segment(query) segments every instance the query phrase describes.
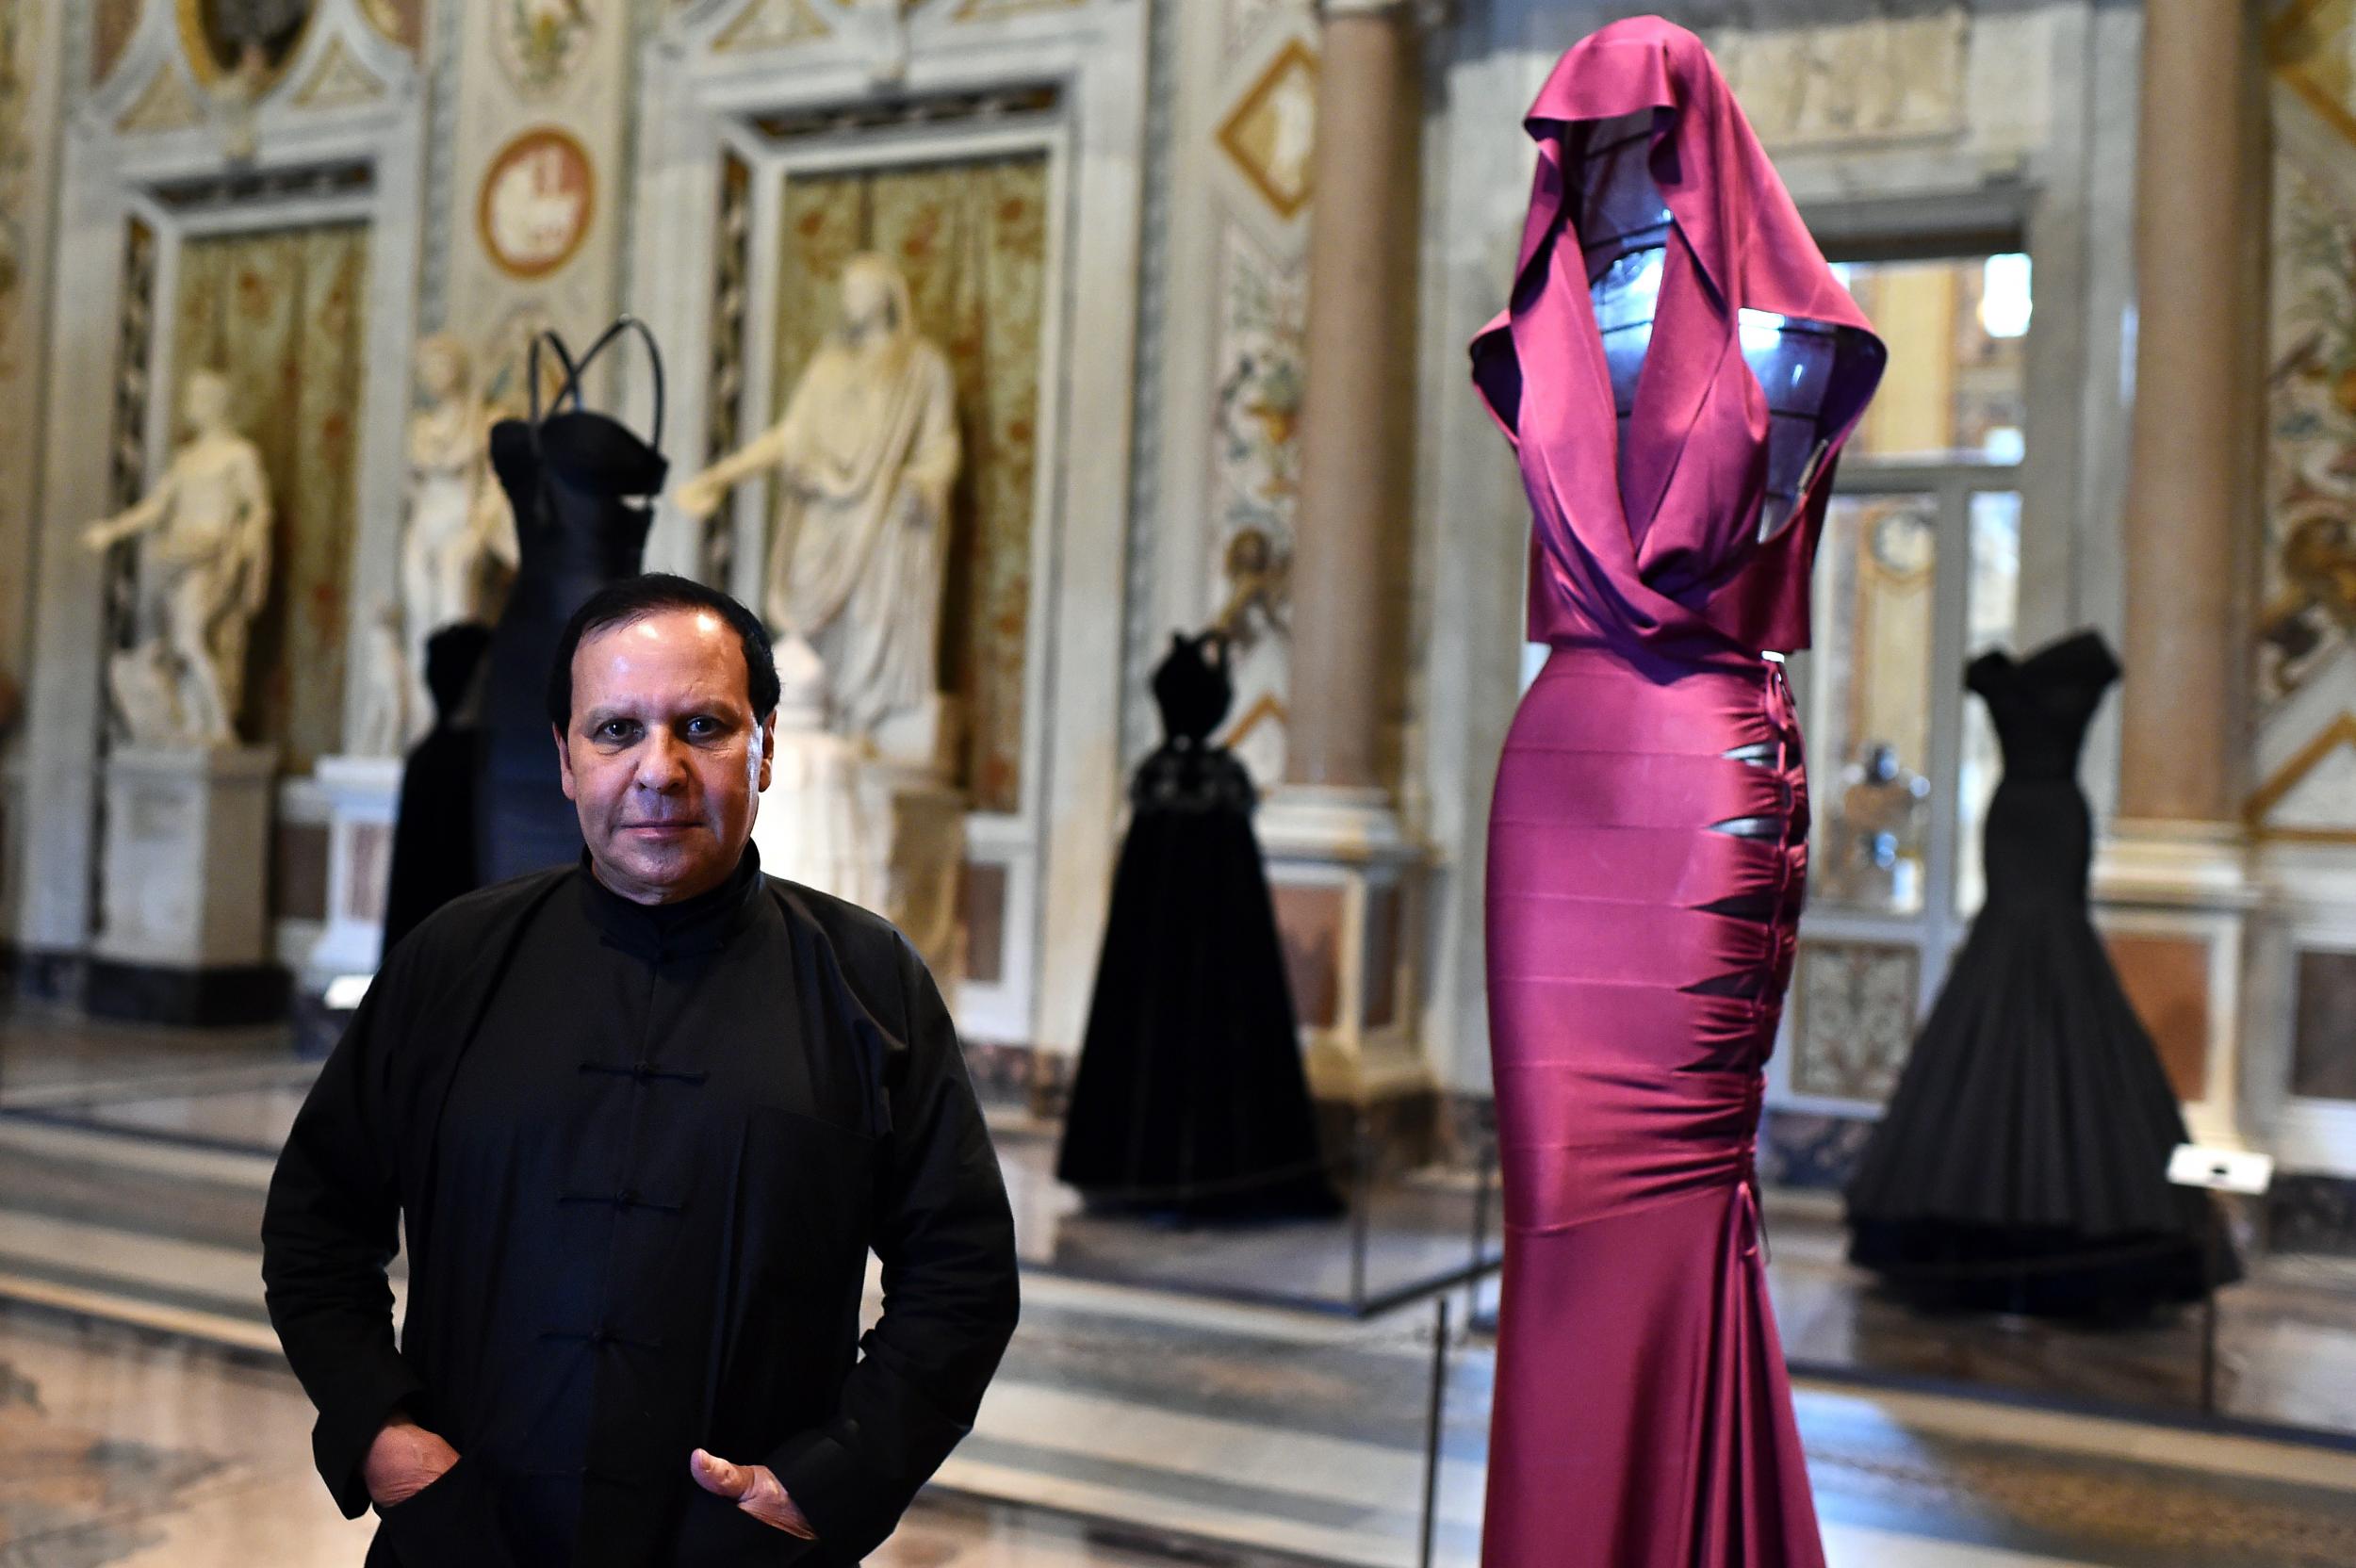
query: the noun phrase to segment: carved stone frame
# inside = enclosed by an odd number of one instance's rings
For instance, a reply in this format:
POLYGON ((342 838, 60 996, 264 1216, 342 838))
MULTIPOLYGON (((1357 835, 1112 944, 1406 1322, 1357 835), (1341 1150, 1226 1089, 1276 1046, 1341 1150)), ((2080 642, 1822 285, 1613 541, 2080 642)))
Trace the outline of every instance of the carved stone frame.
MULTIPOLYGON (((95 921, 92 869, 97 853, 106 586, 103 563, 79 547, 80 528, 112 509, 111 455, 117 438, 143 443, 150 483, 170 457, 171 398, 146 396, 144 431, 111 433, 101 422, 126 375, 168 387, 172 334, 155 330, 146 365, 118 366, 125 227, 136 219, 153 228, 158 247, 151 300, 170 300, 181 244, 196 236, 351 220, 369 223, 370 253, 350 598, 361 605, 391 592, 396 580, 401 460, 422 225, 424 73, 417 59, 367 21, 358 0, 323 0, 273 90, 252 108, 250 160, 230 156, 223 123, 182 52, 174 0, 150 0, 109 75, 77 103, 64 133, 56 246, 72 263, 57 271, 25 750, 28 814, 17 938, 31 952, 82 953, 95 921), (314 188, 308 171, 366 171, 365 185, 314 188)), ((363 691, 365 616, 351 626, 343 706, 351 714, 363 691)))
MULTIPOLYGON (((732 30, 757 8, 742 0, 702 0, 665 24, 646 47, 629 305, 654 327, 674 365, 711 366, 721 164, 731 154, 755 171, 744 322, 749 343, 762 345, 775 271, 774 202, 792 169, 889 166, 1030 149, 1048 155, 1052 214, 1020 809, 968 817, 969 854, 1006 873, 1003 983, 959 988, 959 1023, 973 1037, 1074 1052, 1082 1034, 1108 892, 1121 802, 1121 675, 1145 100, 1145 7, 1137 0, 1058 0, 992 15, 971 6, 935 6, 904 17, 824 12, 832 31, 751 51, 730 47, 732 30), (1055 90, 1053 109, 929 129, 921 122, 799 139, 790 154, 751 127, 757 118, 846 110, 1048 86, 1055 90)), ((648 547, 649 568, 702 570, 699 531, 666 507, 648 547)), ((703 374, 676 378, 674 450, 703 453, 711 384, 703 374)), ((729 580, 740 592, 759 582, 763 541, 759 519, 738 515, 729 580)), ((759 348, 744 356, 742 407, 747 430, 769 409, 771 368, 759 348)))

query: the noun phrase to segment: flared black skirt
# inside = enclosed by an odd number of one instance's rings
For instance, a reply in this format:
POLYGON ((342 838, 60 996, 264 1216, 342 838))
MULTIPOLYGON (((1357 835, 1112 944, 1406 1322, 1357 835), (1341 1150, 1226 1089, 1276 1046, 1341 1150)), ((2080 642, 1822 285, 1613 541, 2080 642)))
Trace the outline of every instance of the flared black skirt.
POLYGON ((2236 1271, 2206 1195, 2171 1186, 2166 1174, 2172 1149, 2187 1135, 2178 1102, 2149 1037, 2125 996, 2082 903, 2057 896, 1988 905, 1977 920, 1847 1192, 1853 1259, 1923 1303, 2027 1313, 2122 1315, 2197 1297, 2236 1271))
POLYGON ((1248 813, 1238 808, 1188 806, 1137 810, 1120 858, 1087 1033, 1072 1086, 1056 1171, 1094 1202, 1197 1215, 1249 1216, 1331 1212, 1336 1205, 1323 1166, 1270 896, 1248 813))

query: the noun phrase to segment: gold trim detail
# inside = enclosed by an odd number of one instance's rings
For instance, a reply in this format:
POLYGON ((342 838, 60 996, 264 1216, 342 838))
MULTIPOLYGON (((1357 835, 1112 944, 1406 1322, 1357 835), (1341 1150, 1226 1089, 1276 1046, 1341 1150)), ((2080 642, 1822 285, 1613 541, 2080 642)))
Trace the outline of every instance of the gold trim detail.
POLYGON ((125 134, 160 134, 194 128, 204 122, 204 111, 180 70, 169 59, 161 64, 148 84, 117 120, 115 129, 125 134))
POLYGON ((1313 99, 1319 73, 1318 56, 1297 37, 1288 41, 1219 126, 1216 139, 1233 162, 1282 219, 1292 220, 1307 205, 1313 195, 1314 176, 1307 160, 1308 148, 1301 149, 1301 167, 1297 186, 1282 188, 1267 167, 1265 151, 1249 140, 1249 131, 1269 106, 1276 90, 1295 73, 1305 74, 1313 99))
POLYGON ((2343 745, 2356 750, 2356 713, 2343 712, 2308 741, 2250 795, 2244 808, 2245 821, 2259 838, 2307 842, 2356 842, 2356 829, 2269 826, 2264 819, 2327 758, 2343 745))
POLYGON ((294 95, 293 102, 299 106, 316 109, 338 107, 373 102, 383 98, 388 90, 385 83, 361 65, 339 38, 332 41, 322 60, 294 95))
POLYGON ((983 23, 1003 20, 1022 15, 1053 10, 1078 8, 1088 0, 966 0, 949 18, 953 24, 983 23))
POLYGON ((2328 90, 2308 73, 2304 57, 2292 52, 2294 44, 2315 14, 2334 0, 2296 0, 2266 28, 2263 50, 2269 68, 2346 138, 2356 142, 2356 115, 2348 104, 2328 90))
POLYGON ((832 27, 810 6, 810 0, 754 0, 716 36, 711 47, 714 54, 745 53, 808 42, 832 36, 832 27))
POLYGON ((413 5, 401 5, 399 0, 359 0, 359 9, 367 21, 383 38, 413 55, 421 47, 425 24, 424 0, 413 5))

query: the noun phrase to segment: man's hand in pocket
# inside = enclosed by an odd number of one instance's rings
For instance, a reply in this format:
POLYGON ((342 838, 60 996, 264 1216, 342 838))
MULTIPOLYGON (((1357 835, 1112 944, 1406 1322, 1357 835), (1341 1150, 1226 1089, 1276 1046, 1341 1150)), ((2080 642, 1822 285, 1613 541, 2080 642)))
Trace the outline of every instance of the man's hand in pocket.
POLYGON ((459 1456, 440 1436, 419 1426, 405 1415, 396 1414, 378 1433, 363 1464, 363 1478, 371 1500, 381 1509, 399 1505, 432 1484, 457 1462, 459 1456))
POLYGON ((739 1508, 763 1522, 805 1540, 815 1540, 815 1531, 769 1467, 737 1465, 698 1448, 691 1455, 691 1475, 705 1491, 736 1502, 739 1508))

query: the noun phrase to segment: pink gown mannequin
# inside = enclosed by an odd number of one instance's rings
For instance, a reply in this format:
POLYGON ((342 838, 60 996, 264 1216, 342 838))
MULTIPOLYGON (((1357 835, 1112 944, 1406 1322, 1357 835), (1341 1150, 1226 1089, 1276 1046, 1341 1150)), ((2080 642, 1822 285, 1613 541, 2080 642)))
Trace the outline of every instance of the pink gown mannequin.
POLYGON ((1761 657, 1807 645, 1808 575, 1837 455, 1878 379, 1884 351, 1818 251, 1702 44, 1684 29, 1646 17, 1606 26, 1565 55, 1530 113, 1540 162, 1510 306, 1472 344, 1476 385, 1515 448, 1534 514, 1529 633, 1553 649, 1515 717, 1497 773, 1487 863, 1488 985, 1508 1226, 1484 1550, 1485 1568, 1816 1568, 1824 1560, 1762 1267, 1752 1150, 1804 892, 1808 816, 1800 738, 1779 663, 1761 657))

